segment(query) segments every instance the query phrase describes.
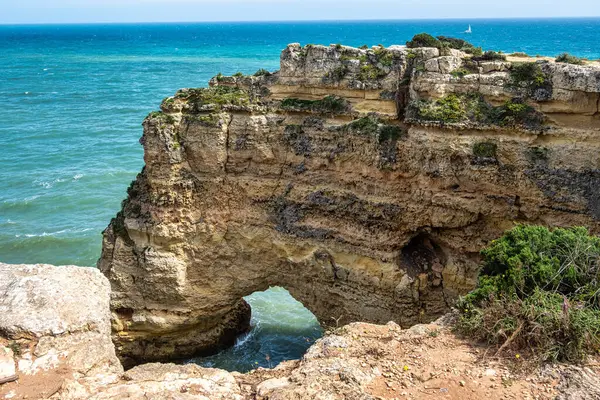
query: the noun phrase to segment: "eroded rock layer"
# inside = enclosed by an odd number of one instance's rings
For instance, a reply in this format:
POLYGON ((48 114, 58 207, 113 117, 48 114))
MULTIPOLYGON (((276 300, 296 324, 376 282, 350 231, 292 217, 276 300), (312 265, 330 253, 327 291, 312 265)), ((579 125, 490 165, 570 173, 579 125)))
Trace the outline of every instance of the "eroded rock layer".
POLYGON ((525 64, 474 59, 456 50, 389 48, 358 49, 341 46, 288 46, 281 55, 281 71, 253 76, 215 77, 208 89, 184 89, 162 103, 160 112, 152 113, 144 122, 145 167, 130 187, 123 208, 104 233, 103 251, 98 265, 112 283, 113 331, 119 354, 129 363, 181 357, 219 349, 248 327, 250 310, 241 297, 275 286, 284 286, 325 324, 343 324, 355 321, 408 325, 430 321, 446 312, 454 299, 475 286, 480 248, 517 222, 557 226, 584 225, 597 232, 600 227, 600 115, 600 68, 529 61, 525 64))

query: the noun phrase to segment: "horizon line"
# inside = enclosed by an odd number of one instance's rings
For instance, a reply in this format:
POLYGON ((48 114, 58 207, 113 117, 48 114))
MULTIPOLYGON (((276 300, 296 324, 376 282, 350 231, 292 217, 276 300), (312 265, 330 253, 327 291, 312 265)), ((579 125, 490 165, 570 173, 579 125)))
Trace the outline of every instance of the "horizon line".
POLYGON ((374 22, 419 21, 471 21, 494 20, 498 21, 503 20, 540 20, 571 19, 600 19, 600 15, 596 16, 575 16, 563 17, 559 16, 533 17, 471 17, 459 18, 455 17, 443 18, 424 18, 420 17, 410 18, 396 18, 388 19, 384 18, 362 19, 310 19, 288 20, 224 20, 202 21, 121 21, 100 21, 78 22, 20 22, 16 23, 6 22, 0 22, 0 26, 45 26, 68 25, 120 25, 143 24, 197 24, 240 23, 298 23, 321 22, 374 22))

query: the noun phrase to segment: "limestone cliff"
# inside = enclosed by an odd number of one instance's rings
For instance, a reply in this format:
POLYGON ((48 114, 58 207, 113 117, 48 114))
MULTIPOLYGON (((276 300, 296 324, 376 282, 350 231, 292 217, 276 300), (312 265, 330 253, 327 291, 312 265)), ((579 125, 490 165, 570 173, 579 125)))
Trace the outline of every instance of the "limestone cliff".
POLYGON ((253 76, 215 77, 207 89, 185 89, 168 99, 144 121, 145 168, 129 189, 123 208, 104 233, 103 250, 98 266, 111 281, 114 337, 119 355, 129 364, 212 351, 231 342, 238 333, 248 328, 249 310, 242 297, 272 286, 284 286, 325 324, 365 321, 383 324, 393 320, 404 327, 434 319, 447 311, 453 300, 475 286, 478 269, 478 251, 516 222, 557 226, 585 225, 597 233, 600 229, 600 68, 531 61, 522 64, 473 58, 456 50, 389 48, 358 49, 341 46, 291 46, 282 51, 280 71, 253 76))

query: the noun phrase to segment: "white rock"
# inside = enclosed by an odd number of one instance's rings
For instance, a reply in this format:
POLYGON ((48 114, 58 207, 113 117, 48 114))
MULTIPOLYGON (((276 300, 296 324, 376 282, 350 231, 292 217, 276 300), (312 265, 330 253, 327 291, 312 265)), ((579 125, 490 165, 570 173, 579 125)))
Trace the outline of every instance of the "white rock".
POLYGON ((110 312, 110 283, 97 269, 71 266, 59 267, 48 265, 10 265, 0 263, 0 303, 0 332, 4 333, 7 339, 15 339, 20 337, 37 338, 29 344, 33 350, 20 356, 17 363, 18 371, 28 375, 57 368, 62 364, 76 372, 88 375, 107 372, 116 373, 121 372, 122 368, 116 356, 114 346, 111 339, 110 312))
POLYGON ((263 397, 272 392, 278 389, 281 389, 290 385, 290 382, 288 378, 275 378, 264 381, 257 386, 257 395, 263 397))
POLYGON ((13 351, 6 347, 0 347, 0 382, 10 379, 16 375, 16 371, 15 364, 13 356, 13 351))

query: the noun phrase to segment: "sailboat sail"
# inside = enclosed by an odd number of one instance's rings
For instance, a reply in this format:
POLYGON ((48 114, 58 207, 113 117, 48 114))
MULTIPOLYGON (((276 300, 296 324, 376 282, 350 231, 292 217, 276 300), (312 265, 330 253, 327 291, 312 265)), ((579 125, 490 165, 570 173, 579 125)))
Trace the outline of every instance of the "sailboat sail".
POLYGON ((467 30, 466 29, 465 33, 472 33, 471 25, 469 23, 469 26, 467 30))

